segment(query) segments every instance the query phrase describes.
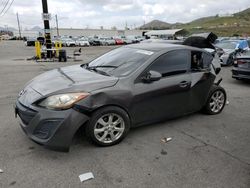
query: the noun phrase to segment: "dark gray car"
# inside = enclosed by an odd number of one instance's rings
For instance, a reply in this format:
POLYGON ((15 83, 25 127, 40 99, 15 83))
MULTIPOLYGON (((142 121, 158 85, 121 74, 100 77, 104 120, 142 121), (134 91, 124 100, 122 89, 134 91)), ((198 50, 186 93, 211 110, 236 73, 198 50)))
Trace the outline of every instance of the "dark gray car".
POLYGON ((87 137, 95 143, 102 146, 109 146, 119 143, 126 135, 131 127, 147 124, 177 117, 192 113, 203 109, 207 114, 217 114, 221 112, 224 107, 226 99, 226 92, 218 83, 214 85, 215 77, 219 71, 212 66, 213 56, 204 50, 187 46, 168 44, 151 44, 135 44, 113 50, 87 64, 71 66, 57 69, 44 73, 30 81, 20 93, 16 102, 15 113, 21 118, 20 123, 22 128, 29 137, 36 142, 50 148, 67 151, 76 132, 83 126, 87 137))
POLYGON ((248 51, 238 55, 235 59, 234 64, 232 71, 232 77, 238 80, 242 79, 243 80, 250 80, 250 51, 248 51))

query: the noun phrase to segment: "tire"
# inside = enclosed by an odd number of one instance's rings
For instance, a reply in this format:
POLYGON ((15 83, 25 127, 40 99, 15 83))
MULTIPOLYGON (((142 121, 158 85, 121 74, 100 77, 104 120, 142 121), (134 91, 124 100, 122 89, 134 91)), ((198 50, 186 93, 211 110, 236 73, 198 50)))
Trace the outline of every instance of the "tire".
POLYGON ((225 106, 227 98, 226 93, 226 91, 221 86, 213 85, 210 91, 209 96, 207 100, 206 104, 203 110, 206 114, 213 115, 215 115, 221 113, 225 106))
POLYGON ((123 140, 126 136, 129 131, 130 127, 130 119, 127 113, 122 109, 118 107, 112 106, 108 106, 110 107, 105 107, 98 110, 92 114, 90 120, 86 126, 85 131, 87 138, 95 144, 99 145, 100 146, 111 146, 117 144, 123 140), (115 125, 114 125, 117 121, 119 122, 115 125))

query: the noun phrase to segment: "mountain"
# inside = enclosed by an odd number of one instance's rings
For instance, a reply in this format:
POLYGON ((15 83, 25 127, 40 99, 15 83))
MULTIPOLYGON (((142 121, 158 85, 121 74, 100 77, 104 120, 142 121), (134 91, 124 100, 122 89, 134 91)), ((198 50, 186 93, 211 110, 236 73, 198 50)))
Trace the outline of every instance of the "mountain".
POLYGON ((156 20, 154 20, 150 22, 141 26, 140 28, 139 26, 139 29, 156 30, 169 29, 173 26, 170 24, 162 21, 156 20))
POLYGON ((37 31, 41 32, 43 29, 42 28, 38 26, 35 26, 29 30, 33 31, 37 31))
POLYGON ((250 36, 250 8, 247 9, 242 11, 234 14, 217 15, 206 17, 200 18, 184 24, 180 23, 171 24, 157 20, 155 20, 144 25, 139 28, 140 29, 146 29, 150 30, 155 29, 169 29, 180 28, 184 29, 188 31, 192 34, 192 33, 211 32, 211 31, 215 33, 219 36, 238 36, 236 35, 250 36))
POLYGON ((214 16, 206 17, 198 19, 186 24, 181 25, 180 28, 183 28, 187 30, 192 33, 213 31, 215 33, 220 36, 235 36, 239 35, 250 36, 250 8, 249 8, 245 10, 234 14, 218 15, 218 14, 214 16))

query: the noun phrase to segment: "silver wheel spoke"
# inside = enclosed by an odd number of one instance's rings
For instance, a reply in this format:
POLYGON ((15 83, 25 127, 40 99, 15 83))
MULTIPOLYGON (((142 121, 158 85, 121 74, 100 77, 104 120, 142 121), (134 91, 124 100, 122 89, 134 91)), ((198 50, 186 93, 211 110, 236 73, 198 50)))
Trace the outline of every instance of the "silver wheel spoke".
POLYGON ((98 123, 102 125, 102 126, 106 126, 108 124, 102 119, 104 118, 100 118, 97 122, 98 123))
POLYGON ((122 122, 122 121, 119 117, 114 123, 113 121, 113 126, 116 126, 122 122))
POLYGON ((116 138, 113 132, 112 132, 110 133, 109 133, 111 141, 115 141, 116 139, 116 138))
POLYGON ((212 106, 216 103, 213 101, 211 103, 210 101, 210 106, 212 106))
POLYGON ((104 141, 108 134, 108 132, 106 130, 103 135, 100 137, 100 141, 104 141))
POLYGON ((101 133, 105 131, 105 128, 98 128, 97 130, 97 127, 94 131, 95 134, 97 134, 101 133))
POLYGON ((108 124, 111 124, 113 121, 113 114, 111 114, 109 115, 108 124))
POLYGON ((124 128, 120 128, 116 127, 115 128, 114 130, 118 132, 123 132, 124 130, 124 128))

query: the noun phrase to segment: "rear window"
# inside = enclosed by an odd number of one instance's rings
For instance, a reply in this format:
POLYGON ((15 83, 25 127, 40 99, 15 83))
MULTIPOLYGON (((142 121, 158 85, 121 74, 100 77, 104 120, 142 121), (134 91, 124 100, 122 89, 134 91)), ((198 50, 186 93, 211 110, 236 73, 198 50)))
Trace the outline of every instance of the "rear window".
POLYGON ((236 49, 237 45, 237 43, 235 42, 219 42, 221 43, 217 43, 216 46, 223 49, 236 49))

